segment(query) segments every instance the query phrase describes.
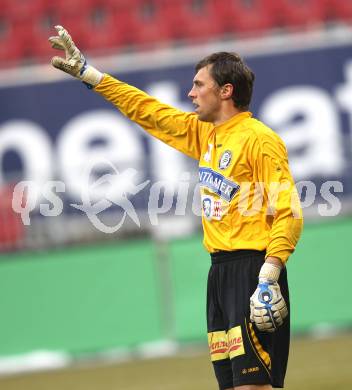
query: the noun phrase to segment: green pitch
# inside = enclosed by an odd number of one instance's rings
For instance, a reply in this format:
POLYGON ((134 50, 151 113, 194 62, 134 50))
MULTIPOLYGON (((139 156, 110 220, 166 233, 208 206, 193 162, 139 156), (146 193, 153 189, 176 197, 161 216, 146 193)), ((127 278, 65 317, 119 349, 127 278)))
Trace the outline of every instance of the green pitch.
MULTIPOLYGON (((89 365, 58 371, 40 373, 0 379, 0 390, 131 390, 216 390, 217 388, 206 351, 193 350, 171 358, 144 360, 138 360, 134 363, 128 363, 109 365, 89 365)), ((305 338, 295 339, 292 343, 292 348, 286 386, 286 390, 352 390, 351 362, 352 340, 352 333, 351 333, 324 340, 316 340, 305 338)))

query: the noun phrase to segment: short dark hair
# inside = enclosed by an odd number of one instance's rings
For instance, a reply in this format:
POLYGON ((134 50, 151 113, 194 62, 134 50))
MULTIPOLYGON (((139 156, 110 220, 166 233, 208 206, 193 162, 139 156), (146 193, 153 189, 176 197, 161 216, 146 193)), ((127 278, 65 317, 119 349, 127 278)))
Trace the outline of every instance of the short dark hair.
POLYGON ((222 86, 226 84, 232 84, 234 87, 232 98, 236 107, 243 111, 248 110, 252 95, 253 87, 255 76, 251 69, 247 66, 241 57, 237 53, 223 52, 217 52, 206 57, 197 63, 195 67, 196 73, 205 66, 212 65, 210 69, 210 74, 219 86, 222 86))

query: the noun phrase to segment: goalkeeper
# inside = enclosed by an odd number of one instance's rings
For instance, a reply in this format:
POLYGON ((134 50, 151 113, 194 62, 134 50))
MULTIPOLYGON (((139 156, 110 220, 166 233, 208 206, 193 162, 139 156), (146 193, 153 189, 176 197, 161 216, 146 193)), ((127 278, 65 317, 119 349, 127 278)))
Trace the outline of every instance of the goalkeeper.
POLYGON ((53 66, 79 79, 114 105, 126 116, 157 138, 198 161, 202 203, 202 220, 204 232, 204 244, 211 257, 211 266, 208 278, 207 305, 207 318, 208 336, 211 358, 220 389, 265 390, 275 387, 283 387, 287 364, 290 338, 289 299, 286 269, 285 265, 289 256, 294 250, 302 229, 302 214, 296 189, 289 168, 286 148, 279 136, 261 122, 253 118, 248 110, 252 93, 254 74, 237 54, 224 52, 211 54, 197 64, 192 88, 188 95, 195 108, 195 113, 186 113, 158 101, 140 90, 99 71, 88 65, 66 30, 60 26, 56 26, 58 35, 48 39, 54 48, 64 50, 66 58, 54 57, 51 61, 53 66))

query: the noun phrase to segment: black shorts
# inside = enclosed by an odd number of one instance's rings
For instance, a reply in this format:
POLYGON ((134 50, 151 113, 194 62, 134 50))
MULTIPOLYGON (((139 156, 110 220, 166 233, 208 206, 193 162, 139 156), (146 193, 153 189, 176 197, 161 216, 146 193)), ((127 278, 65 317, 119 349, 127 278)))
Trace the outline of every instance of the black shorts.
MULTIPOLYGON (((240 250, 231 252, 218 252, 211 255, 212 263, 208 277, 207 306, 207 316, 208 338, 211 358, 216 376, 221 390, 243 385, 249 385, 270 384, 274 387, 283 388, 289 352, 290 334, 290 320, 289 316, 284 320, 284 324, 273 333, 261 332, 250 321, 250 298, 257 286, 259 272, 265 257, 265 252, 250 250, 240 250)), ((289 299, 286 268, 281 271, 279 282, 281 291, 289 310, 289 299)))

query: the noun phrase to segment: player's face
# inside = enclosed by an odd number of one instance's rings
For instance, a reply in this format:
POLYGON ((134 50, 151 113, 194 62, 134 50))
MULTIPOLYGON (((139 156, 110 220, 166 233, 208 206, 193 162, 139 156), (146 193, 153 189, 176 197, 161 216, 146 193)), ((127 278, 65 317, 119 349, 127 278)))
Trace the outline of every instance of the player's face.
POLYGON ((193 86, 188 95, 192 102, 195 108, 195 111, 198 115, 199 119, 203 121, 208 122, 216 123, 218 117, 221 109, 220 88, 210 74, 209 70, 211 65, 202 68, 198 71, 193 80, 193 86))

